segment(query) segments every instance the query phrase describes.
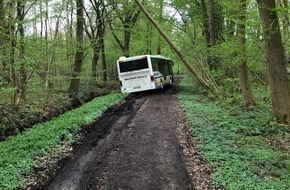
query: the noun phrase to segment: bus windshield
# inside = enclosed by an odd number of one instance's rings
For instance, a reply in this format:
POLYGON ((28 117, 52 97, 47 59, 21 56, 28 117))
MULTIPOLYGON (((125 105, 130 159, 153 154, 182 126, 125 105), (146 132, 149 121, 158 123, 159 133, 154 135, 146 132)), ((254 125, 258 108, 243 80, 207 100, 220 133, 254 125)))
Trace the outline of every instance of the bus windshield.
POLYGON ((148 64, 147 57, 144 58, 136 60, 120 62, 119 63, 120 72, 122 73, 127 72, 138 70, 145 69, 149 68, 148 64))

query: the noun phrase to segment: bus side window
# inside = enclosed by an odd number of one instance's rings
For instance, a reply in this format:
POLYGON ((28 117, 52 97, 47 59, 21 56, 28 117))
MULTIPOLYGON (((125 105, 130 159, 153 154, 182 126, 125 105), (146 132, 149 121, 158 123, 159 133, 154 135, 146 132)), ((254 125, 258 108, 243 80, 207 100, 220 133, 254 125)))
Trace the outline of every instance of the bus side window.
POLYGON ((158 62, 159 68, 159 70, 164 76, 169 75, 169 71, 167 63, 167 60, 160 60, 159 64, 158 62))
POLYGON ((174 64, 173 61, 168 61, 168 65, 167 63, 168 67, 168 70, 170 74, 170 75, 174 75, 173 74, 172 68, 174 64))
POLYGON ((153 59, 152 62, 153 71, 158 71, 159 70, 158 63, 159 62, 155 62, 157 61, 153 59))

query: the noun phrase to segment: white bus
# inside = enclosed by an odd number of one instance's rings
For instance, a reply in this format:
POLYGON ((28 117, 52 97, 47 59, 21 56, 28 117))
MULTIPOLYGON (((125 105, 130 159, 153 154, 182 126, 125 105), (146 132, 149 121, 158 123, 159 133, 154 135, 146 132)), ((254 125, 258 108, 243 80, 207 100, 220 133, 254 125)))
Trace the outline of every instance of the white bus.
POLYGON ((143 55, 137 56, 127 58, 125 57, 121 57, 117 60, 117 64, 118 72, 120 83, 122 93, 129 93, 149 90, 158 89, 163 89, 164 86, 173 84, 173 73, 172 69, 173 63, 170 59, 163 56, 157 55, 143 55))

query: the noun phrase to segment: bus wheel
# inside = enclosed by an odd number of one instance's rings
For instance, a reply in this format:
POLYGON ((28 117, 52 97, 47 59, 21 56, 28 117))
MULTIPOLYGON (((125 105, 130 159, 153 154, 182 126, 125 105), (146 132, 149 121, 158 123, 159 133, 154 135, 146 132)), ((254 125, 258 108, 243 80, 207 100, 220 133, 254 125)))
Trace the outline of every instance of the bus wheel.
POLYGON ((162 83, 161 81, 160 88, 162 91, 164 87, 163 86, 163 82, 162 83))
POLYGON ((169 82, 170 86, 174 85, 173 84, 172 80, 171 78, 169 82))

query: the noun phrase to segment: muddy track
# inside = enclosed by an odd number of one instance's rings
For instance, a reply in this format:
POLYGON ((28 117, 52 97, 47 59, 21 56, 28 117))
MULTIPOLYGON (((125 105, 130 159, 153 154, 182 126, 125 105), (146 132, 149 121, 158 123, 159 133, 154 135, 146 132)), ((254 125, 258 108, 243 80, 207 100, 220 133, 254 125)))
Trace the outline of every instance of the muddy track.
POLYGON ((110 141, 115 138, 125 125, 126 122, 131 119, 134 115, 134 109, 138 109, 139 103, 139 99, 142 95, 140 94, 129 97, 121 106, 109 111, 91 127, 89 129, 85 129, 85 133, 88 133, 84 139, 80 143, 76 148, 72 156, 67 161, 65 160, 66 163, 59 163, 64 166, 62 166, 61 170, 57 171, 57 175, 53 176, 55 178, 50 180, 49 184, 42 187, 36 187, 35 189, 78 189, 83 189, 83 181, 87 179, 88 175, 90 175, 92 166, 95 161, 105 159, 105 152, 109 151, 110 147, 110 141))
MULTIPOLYGON (((178 89, 176 84, 171 88, 167 88, 162 91, 158 91, 134 95, 119 107, 109 112, 97 122, 74 152, 74 153, 52 179, 44 186, 35 188, 38 189, 57 190, 64 189, 105 189, 109 190, 162 189, 170 190, 176 189, 180 190, 187 189, 200 189, 193 184, 194 174, 190 170, 189 163, 185 163, 188 157, 184 153, 187 145, 182 144, 188 136, 182 137, 184 121, 176 94, 178 89)), ((202 180, 202 184, 206 180, 202 180)))

